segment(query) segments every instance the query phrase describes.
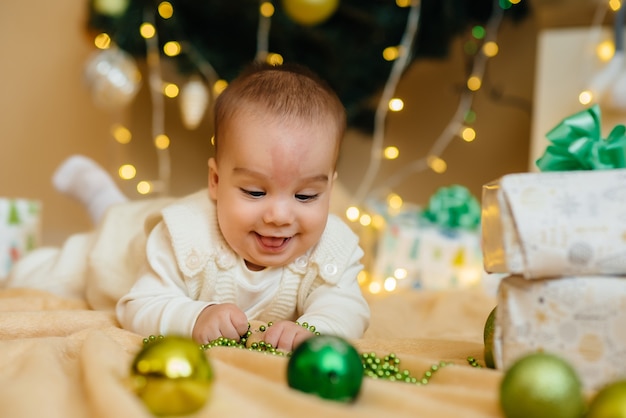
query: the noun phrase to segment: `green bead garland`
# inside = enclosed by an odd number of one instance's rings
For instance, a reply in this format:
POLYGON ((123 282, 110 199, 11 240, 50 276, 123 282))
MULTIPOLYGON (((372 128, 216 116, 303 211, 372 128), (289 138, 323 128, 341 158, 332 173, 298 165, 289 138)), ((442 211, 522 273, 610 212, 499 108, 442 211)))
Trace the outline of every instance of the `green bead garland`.
MULTIPOLYGON (((360 354, 363 365, 364 376, 376 379, 403 382, 421 386, 428 384, 432 377, 442 368, 454 364, 450 362, 441 361, 432 365, 422 375, 419 379, 411 374, 409 370, 405 369, 400 370, 400 360, 393 352, 383 357, 379 357, 373 352, 360 354)), ((230 347, 265 353, 267 354, 290 357, 292 353, 278 350, 270 344, 263 341, 252 343, 249 348, 246 345, 248 338, 253 334, 248 323, 248 330, 238 340, 220 337, 205 344, 201 344, 199 348, 204 351, 208 350, 214 347, 230 347)), ((318 336, 321 334, 314 327, 305 322, 301 324, 295 322, 318 336)), ((162 335, 157 336, 151 335, 143 340, 144 345, 165 337, 162 335)), ((474 357, 467 357, 468 365, 478 368, 482 367, 474 357)), ((259 331, 263 332, 273 324, 270 321, 267 326, 263 325, 259 326, 259 331)))

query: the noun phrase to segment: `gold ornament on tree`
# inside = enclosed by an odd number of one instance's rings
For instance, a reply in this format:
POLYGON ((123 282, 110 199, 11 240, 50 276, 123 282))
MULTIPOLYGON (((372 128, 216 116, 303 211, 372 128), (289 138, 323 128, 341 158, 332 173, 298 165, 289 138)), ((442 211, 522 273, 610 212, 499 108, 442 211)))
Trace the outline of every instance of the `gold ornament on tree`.
POLYGON ((209 102, 209 93, 205 84, 201 78, 197 76, 192 76, 186 84, 181 88, 180 97, 180 107, 183 123, 186 128, 192 130, 197 128, 201 122, 206 112, 209 102))
POLYGON ((93 0, 93 9, 98 13, 112 17, 118 17, 122 15, 127 9, 129 4, 129 0, 93 0))
POLYGON ((132 56, 117 47, 113 47, 105 50, 98 51, 89 58, 86 65, 84 74, 86 83, 92 95, 95 104, 100 107, 111 110, 116 110, 129 104, 134 98, 139 90, 141 82, 141 75, 132 56))
POLYGON ((285 13, 296 23, 307 26, 313 26, 323 22, 332 16, 338 7, 339 3, 339 0, 283 0, 282 3, 285 13))

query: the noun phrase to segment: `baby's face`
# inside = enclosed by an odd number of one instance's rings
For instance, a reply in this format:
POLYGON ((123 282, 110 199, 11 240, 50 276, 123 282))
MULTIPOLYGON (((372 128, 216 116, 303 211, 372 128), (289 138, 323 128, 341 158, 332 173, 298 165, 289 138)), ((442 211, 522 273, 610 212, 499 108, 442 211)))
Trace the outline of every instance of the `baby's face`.
POLYGON ((271 266, 282 266, 291 262, 304 253, 318 242, 327 222, 331 189, 335 177, 336 147, 335 130, 331 122, 325 126, 304 124, 297 120, 280 121, 275 118, 264 119, 244 113, 246 117, 239 116, 236 120, 231 120, 221 132, 218 158, 209 160, 209 191, 212 198, 216 200, 219 226, 224 237, 233 250, 246 260, 247 267, 254 271, 271 266))

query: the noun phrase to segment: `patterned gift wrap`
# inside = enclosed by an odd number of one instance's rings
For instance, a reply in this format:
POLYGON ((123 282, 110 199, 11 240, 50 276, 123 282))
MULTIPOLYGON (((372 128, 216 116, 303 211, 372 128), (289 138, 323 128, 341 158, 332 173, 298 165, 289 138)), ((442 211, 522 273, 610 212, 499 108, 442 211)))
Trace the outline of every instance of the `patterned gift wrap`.
POLYGON ((0 198, 0 281, 6 278, 15 262, 40 244, 41 228, 41 204, 39 201, 19 198, 0 198))
POLYGON ((591 390, 597 390, 605 384, 626 377, 626 276, 573 276, 549 279, 527 280, 521 276, 510 276, 502 279, 498 292, 493 351, 496 368, 505 370, 524 354, 535 352, 549 352, 558 355, 571 363, 578 373, 585 388, 591 390))

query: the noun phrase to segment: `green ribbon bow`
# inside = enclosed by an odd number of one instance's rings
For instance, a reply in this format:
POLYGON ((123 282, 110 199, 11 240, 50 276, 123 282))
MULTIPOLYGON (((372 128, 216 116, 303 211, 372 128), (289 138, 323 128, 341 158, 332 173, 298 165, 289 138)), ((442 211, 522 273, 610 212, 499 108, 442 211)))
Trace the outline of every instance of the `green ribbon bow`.
POLYGON ((626 128, 623 124, 615 126, 606 139, 601 138, 600 121, 600 107, 596 104, 563 120, 562 122, 547 133, 546 137, 553 144, 548 146, 545 152, 536 162, 537 167, 542 171, 598 170, 621 168, 626 167, 626 128))
POLYGON ((453 185, 446 187, 441 187, 432 195, 426 208, 421 215, 428 221, 446 229, 460 229, 474 230, 480 225, 481 210, 479 202, 466 187, 459 185, 453 185))

